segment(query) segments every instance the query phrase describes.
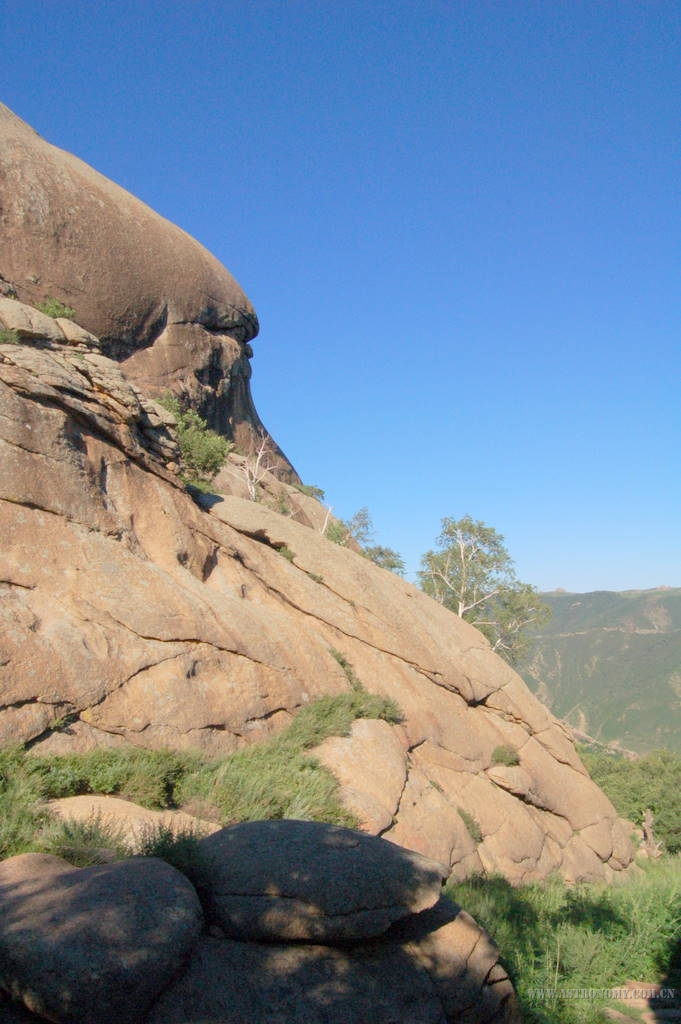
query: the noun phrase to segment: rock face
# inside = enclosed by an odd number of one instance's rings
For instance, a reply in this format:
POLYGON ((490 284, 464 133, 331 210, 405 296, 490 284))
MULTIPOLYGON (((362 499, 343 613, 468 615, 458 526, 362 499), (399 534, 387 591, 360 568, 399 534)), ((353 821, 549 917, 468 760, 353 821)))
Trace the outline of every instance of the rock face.
MULTIPOLYGON (((75 309, 77 322, 101 339, 104 353, 126 361, 126 374, 152 396, 169 389, 183 393, 213 428, 236 440, 247 452, 264 431, 250 394, 250 342, 258 332, 258 319, 249 301, 229 272, 195 240, 76 157, 48 143, 0 103, 0 278, 6 282, 2 290, 33 306, 52 297, 75 309)), ((283 471, 292 477, 292 467, 276 448, 283 471)))
POLYGON ((498 950, 470 917, 440 894, 437 866, 383 841, 352 831, 304 822, 253 823, 247 842, 242 825, 219 832, 217 845, 208 838, 199 842, 196 852, 201 873, 201 890, 208 916, 205 921, 196 891, 185 876, 161 861, 145 857, 78 871, 61 858, 37 854, 23 854, 0 863, 0 1014, 3 1020, 22 1022, 48 1020, 63 1024, 238 1024, 275 1020, 284 1024, 394 1024, 515 1024, 519 1020, 513 987, 498 960, 498 950), (208 926, 212 907, 223 899, 223 878, 213 887, 203 846, 215 869, 234 870, 241 880, 252 874, 250 887, 254 900, 267 900, 278 887, 293 884, 301 903, 325 915, 324 900, 332 860, 337 891, 346 892, 355 887, 357 863, 352 851, 369 849, 370 872, 353 898, 354 906, 341 934, 288 944, 280 934, 277 942, 233 941, 208 926), (377 905, 385 898, 392 899, 394 913, 379 920, 377 905), (274 858, 265 846, 268 840, 282 843, 274 858), (372 920, 371 941, 367 941, 367 918, 372 920), (253 860, 253 853, 269 856, 269 861, 253 860), (419 914, 424 903, 433 908, 419 914))
POLYGON ((206 495, 199 508, 168 468, 178 456, 174 438, 158 407, 126 380, 121 366, 92 349, 49 341, 0 345, 0 526, 5 540, 0 551, 0 742, 27 742, 46 752, 125 743, 227 754, 268 736, 290 722, 299 707, 320 696, 348 691, 352 685, 336 656, 340 652, 369 691, 396 699, 404 718, 399 725, 359 720, 348 737, 327 739, 316 752, 339 778, 343 799, 367 829, 435 859, 457 878, 475 870, 499 871, 515 882, 561 872, 569 879, 606 878, 630 864, 629 839, 608 800, 588 778, 565 730, 533 697, 517 675, 492 652, 481 634, 401 579, 293 519, 234 495, 206 495), (508 744, 518 751, 518 766, 495 765, 494 750, 508 744), (72 720, 66 728, 52 729, 66 714, 72 720))
POLYGON ((480 870, 497 871, 518 882, 559 871, 569 879, 607 878, 631 863, 631 844, 612 806, 588 777, 566 732, 476 631, 407 583, 322 536, 324 509, 283 482, 276 511, 246 499, 242 460, 235 456, 215 480, 216 494, 194 503, 177 476, 178 449, 171 418, 152 398, 171 385, 221 430, 253 445, 263 429, 250 401, 248 359, 257 321, 249 303, 230 275, 196 242, 80 161, 46 143, 9 111, 0 106, 0 530, 0 742, 24 742, 48 753, 127 743, 226 754, 276 733, 310 700, 351 690, 348 662, 367 691, 395 699, 403 715, 399 725, 359 720, 347 737, 327 739, 315 753, 340 780, 342 799, 365 829, 435 859, 456 878, 480 870), (76 309, 76 322, 42 316, 31 304, 52 296, 76 309), (513 746, 519 763, 510 767, 494 763, 499 746, 513 746))
POLYGON ((205 894, 211 920, 229 937, 241 940, 281 941, 292 940, 322 943, 372 938, 385 932, 394 921, 432 907, 439 899, 443 880, 438 865, 416 853, 362 834, 316 821, 252 821, 219 831, 201 841, 195 881, 205 894), (315 849, 315 861, 310 871, 309 850, 315 849))

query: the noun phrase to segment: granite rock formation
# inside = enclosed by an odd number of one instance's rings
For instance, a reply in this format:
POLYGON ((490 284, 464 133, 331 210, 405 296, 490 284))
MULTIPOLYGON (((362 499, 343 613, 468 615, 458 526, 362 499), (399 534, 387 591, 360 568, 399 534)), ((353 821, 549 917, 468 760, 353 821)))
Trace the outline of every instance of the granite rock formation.
MULTIPOLYGON (((78 323, 100 339, 104 353, 126 363, 126 377, 139 383, 151 398, 168 389, 183 395, 213 427, 248 451, 265 432, 250 393, 250 343, 259 331, 257 317, 250 302, 229 272, 198 242, 78 158, 48 143, 0 102, 0 284, 0 293, 36 305, 54 297, 75 310, 78 323)), ((296 478, 291 466, 278 448, 280 470, 290 479, 296 478)))
POLYGON ((379 839, 316 823, 283 821, 237 826, 198 842, 195 857, 202 870, 198 893, 185 875, 156 858, 142 858, 77 870, 59 857, 24 854, 0 863, 0 1014, 3 1020, 22 1022, 48 1020, 63 1024, 239 1024, 245 1021, 280 1021, 289 1024, 391 1024, 515 1024, 519 1019, 514 991, 493 943, 466 913, 441 895, 437 865, 379 839), (306 908, 304 920, 316 920, 315 938, 299 934, 295 943, 277 930, 277 921, 288 930, 286 915, 272 914, 270 942, 228 937, 211 920, 212 907, 221 901, 222 882, 214 895, 202 846, 212 842, 207 859, 219 870, 214 838, 243 881, 251 876, 248 887, 254 902, 266 902, 279 886, 284 896, 293 887, 306 908), (339 935, 333 906, 354 888, 352 912, 339 935), (374 867, 357 889, 357 872, 366 856, 374 867), (391 914, 381 915, 380 906, 387 899, 391 914))
MULTIPOLYGON (((348 736, 328 738, 314 753, 338 778, 343 800, 365 829, 437 860, 455 878, 476 870, 499 871, 515 883, 560 871, 567 879, 602 879, 626 869, 633 857, 626 829, 581 764, 569 735, 475 630, 403 580, 321 535, 326 512, 316 502, 280 478, 279 512, 247 499, 243 455, 234 455, 215 481, 215 493, 195 502, 178 476, 179 453, 173 418, 153 399, 170 386, 223 432, 240 439, 245 453, 263 436, 248 388, 248 347, 257 327, 254 311, 233 279, 199 244, 74 157, 46 143, 4 107, 0 109, 0 530, 0 742, 22 742, 41 752, 62 752, 125 744, 225 755, 276 733, 309 701, 353 688, 344 665, 351 664, 366 690, 395 700, 402 711, 401 723, 359 719, 348 736), (52 295, 75 309, 75 321, 42 316, 34 306, 52 295), (518 764, 498 764, 495 750, 512 746, 518 764)), ((292 471, 279 452, 279 476, 292 471)))
POLYGON ((30 743, 37 751, 63 751, 126 743, 227 754, 279 731, 309 700, 351 689, 337 652, 350 662, 367 690, 396 700, 404 716, 400 725, 360 719, 349 736, 326 739, 315 752, 340 780, 343 799, 365 828, 436 859, 456 878, 475 870, 500 871, 513 881, 543 877, 555 869, 572 879, 608 878, 632 860, 628 836, 607 799, 588 777, 565 730, 529 692, 520 678, 492 652, 481 634, 403 580, 328 540, 312 527, 236 495, 215 494, 194 502, 173 470, 178 456, 171 423, 124 375, 124 367, 88 346, 27 337, 22 344, 0 344, 0 526, 6 539, 0 552, 0 685, 0 741, 30 743), (495 765, 494 749, 511 744, 519 754, 516 766, 495 765), (54 729, 67 715, 69 726, 54 729))

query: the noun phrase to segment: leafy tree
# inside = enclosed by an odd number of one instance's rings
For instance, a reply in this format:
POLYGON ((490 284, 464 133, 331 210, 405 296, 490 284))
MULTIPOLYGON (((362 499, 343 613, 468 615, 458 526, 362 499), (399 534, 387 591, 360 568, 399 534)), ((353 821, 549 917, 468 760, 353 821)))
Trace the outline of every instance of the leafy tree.
POLYGON ((171 395, 166 395, 159 402, 175 416, 178 439, 182 459, 188 471, 187 482, 194 486, 208 485, 225 463, 227 456, 233 445, 225 438, 207 427, 206 421, 193 409, 183 409, 179 400, 171 395))
POLYGON ((604 791, 614 805, 618 813, 638 825, 642 825, 646 810, 653 812, 656 837, 662 841, 667 852, 674 854, 681 853, 681 755, 660 748, 632 761, 609 752, 590 753, 584 750, 580 750, 583 761, 592 778, 604 791))
POLYGON ((352 541, 360 548, 363 555, 381 567, 394 572, 400 575, 404 574, 405 566, 403 559, 394 549, 381 545, 369 545, 368 541, 372 539, 374 531, 371 517, 367 507, 361 507, 348 521, 334 520, 325 525, 325 533, 328 539, 342 546, 352 546, 352 541))
POLYGON ((405 564, 402 558, 395 550, 385 546, 379 545, 364 547, 363 554, 376 564, 383 568, 394 572, 399 575, 404 575, 405 569, 405 564))
POLYGON ((487 637, 495 651, 512 663, 520 661, 529 643, 527 628, 545 623, 550 615, 549 607, 542 603, 535 589, 531 585, 522 583, 516 577, 513 562, 505 548, 503 535, 467 515, 458 520, 447 518, 442 520, 441 532, 437 540, 438 549, 429 551, 423 556, 419 579, 424 591, 462 618, 479 628, 487 637))

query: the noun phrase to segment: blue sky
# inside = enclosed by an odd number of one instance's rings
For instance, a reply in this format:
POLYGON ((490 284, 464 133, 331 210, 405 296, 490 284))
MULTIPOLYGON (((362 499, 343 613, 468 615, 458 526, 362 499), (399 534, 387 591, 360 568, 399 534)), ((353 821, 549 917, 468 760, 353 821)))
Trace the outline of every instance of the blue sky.
POLYGON ((503 533, 520 578, 543 589, 591 590, 681 586, 679 357, 681 222, 681 6, 675 1, 481 0, 248 0, 0 0, 3 45, 0 98, 53 143, 72 151, 198 238, 231 269, 257 308, 262 328, 255 345, 253 391, 260 415, 306 481, 324 488, 335 513, 345 518, 366 505, 375 523, 375 540, 399 550, 413 573, 423 552, 434 545, 442 517, 470 514, 503 533))

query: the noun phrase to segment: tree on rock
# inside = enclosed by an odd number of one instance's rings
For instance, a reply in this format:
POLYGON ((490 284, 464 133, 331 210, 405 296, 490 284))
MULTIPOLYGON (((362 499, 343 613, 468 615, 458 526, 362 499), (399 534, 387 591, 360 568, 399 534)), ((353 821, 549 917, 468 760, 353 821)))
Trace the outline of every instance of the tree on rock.
POLYGON ((551 613, 549 607, 542 602, 534 587, 517 580, 513 563, 504 544, 504 537, 491 527, 466 515, 460 520, 442 519, 441 532, 437 540, 438 549, 424 553, 419 577, 422 589, 432 597, 483 632, 496 652, 512 664, 520 661, 529 644, 528 627, 537 627, 547 621, 551 613))

